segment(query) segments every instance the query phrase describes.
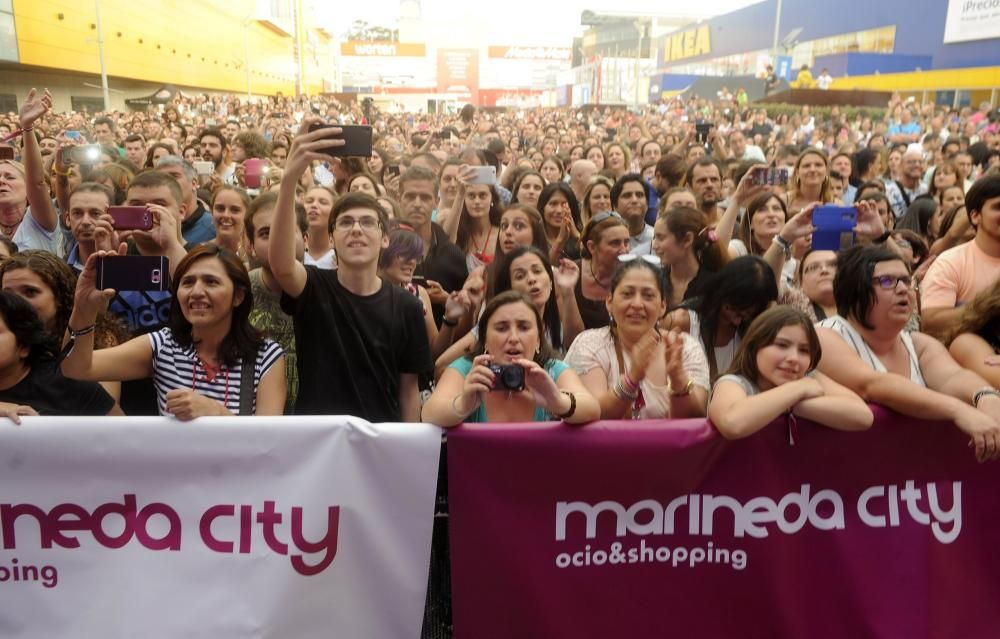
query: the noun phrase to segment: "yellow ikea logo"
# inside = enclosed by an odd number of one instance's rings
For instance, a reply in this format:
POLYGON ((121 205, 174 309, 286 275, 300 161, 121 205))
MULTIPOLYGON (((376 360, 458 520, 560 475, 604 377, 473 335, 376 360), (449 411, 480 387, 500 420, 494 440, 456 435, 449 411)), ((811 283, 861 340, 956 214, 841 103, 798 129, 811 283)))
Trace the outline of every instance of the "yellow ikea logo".
POLYGON ((670 35, 665 39, 664 62, 669 62, 710 53, 711 49, 710 42, 710 31, 708 25, 702 25, 696 28, 670 35))

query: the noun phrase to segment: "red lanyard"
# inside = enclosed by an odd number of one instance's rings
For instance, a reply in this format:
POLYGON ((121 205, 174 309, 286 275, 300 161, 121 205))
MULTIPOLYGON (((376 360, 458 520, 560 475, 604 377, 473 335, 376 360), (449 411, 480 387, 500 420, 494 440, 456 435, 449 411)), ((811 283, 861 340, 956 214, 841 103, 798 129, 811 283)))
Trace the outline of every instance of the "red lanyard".
MULTIPOLYGON (((486 238, 484 241, 482 249, 478 252, 473 252, 473 256, 486 265, 492 261, 493 257, 488 255, 486 251, 489 243, 489 240, 492 234, 492 225, 490 225, 486 238)), ((481 248, 476 243, 474 237, 470 239, 472 240, 473 248, 477 249, 481 248)))
MULTIPOLYGON (((191 390, 195 391, 196 380, 199 365, 204 371, 204 378, 206 382, 212 382, 216 378, 218 370, 210 376, 210 370, 203 362, 200 357, 196 356, 196 360, 192 375, 192 385, 191 390)), ((225 374, 225 385, 223 405, 228 408, 229 382, 229 370, 228 366, 220 366, 225 374)))

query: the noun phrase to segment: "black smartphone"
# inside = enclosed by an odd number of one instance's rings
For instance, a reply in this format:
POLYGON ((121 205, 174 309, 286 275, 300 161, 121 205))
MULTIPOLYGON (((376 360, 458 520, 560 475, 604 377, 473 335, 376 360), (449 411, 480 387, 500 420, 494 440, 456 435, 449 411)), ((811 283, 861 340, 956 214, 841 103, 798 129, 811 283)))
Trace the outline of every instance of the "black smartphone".
POLYGON ((169 291, 169 259, 162 256, 105 256, 98 259, 97 266, 97 286, 98 290, 111 289, 118 291, 169 291))
POLYGON ((696 140, 701 143, 707 143, 708 135, 712 126, 711 123, 704 122, 702 123, 696 123, 696 140))
POLYGON ((400 174, 400 165, 387 165, 385 169, 385 177, 394 177, 394 176, 398 177, 400 174))
POLYGON ((0 145, 0 160, 14 160, 15 156, 15 150, 13 147, 6 145, 0 145))
POLYGON ((311 126, 308 131, 312 132, 322 128, 331 128, 338 127, 342 129, 342 133, 338 136, 332 136, 345 141, 344 145, 327 149, 322 152, 334 157, 359 157, 370 158, 373 150, 373 134, 372 127, 367 125, 330 125, 318 123, 311 126))

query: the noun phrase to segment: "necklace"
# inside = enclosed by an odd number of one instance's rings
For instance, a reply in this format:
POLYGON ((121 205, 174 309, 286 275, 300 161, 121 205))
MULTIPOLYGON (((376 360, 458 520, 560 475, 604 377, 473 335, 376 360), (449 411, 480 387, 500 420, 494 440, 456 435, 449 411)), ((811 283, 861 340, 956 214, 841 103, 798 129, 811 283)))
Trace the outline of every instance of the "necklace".
POLYGON ((487 264, 491 262, 493 258, 489 255, 486 252, 493 229, 492 225, 489 225, 486 237, 481 247, 477 244, 474 233, 470 238, 474 249, 473 256, 481 262, 487 264))
POLYGON ((10 225, 0 223, 0 230, 8 239, 12 238, 14 234, 20 223, 20 222, 10 225))
POLYGON ((223 405, 228 407, 229 385, 229 367, 222 365, 213 365, 205 363, 200 356, 196 356, 196 361, 193 369, 191 390, 195 392, 199 366, 204 371, 203 377, 206 382, 213 383, 220 372, 224 372, 225 378, 224 396, 223 405))
POLYGON ((607 289, 611 283, 607 284, 602 283, 596 274, 594 267, 594 261, 592 258, 589 262, 590 272, 595 283, 602 288, 607 289))

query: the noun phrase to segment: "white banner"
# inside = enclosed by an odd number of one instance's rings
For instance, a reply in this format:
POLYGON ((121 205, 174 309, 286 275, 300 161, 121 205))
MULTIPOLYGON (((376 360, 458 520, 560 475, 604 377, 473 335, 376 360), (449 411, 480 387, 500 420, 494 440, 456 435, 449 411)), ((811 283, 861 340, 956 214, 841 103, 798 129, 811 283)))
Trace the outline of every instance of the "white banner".
POLYGON ((22 427, 0 419, 0 636, 4 638, 147 639, 311 638, 316 637, 419 638, 426 590, 441 430, 424 424, 372 424, 349 417, 305 417, 301 418, 204 418, 188 423, 158 418, 25 418, 22 427))
POLYGON ((1000 0, 949 0, 944 35, 944 43, 950 43, 997 38, 1000 38, 1000 0))

